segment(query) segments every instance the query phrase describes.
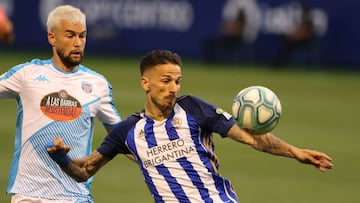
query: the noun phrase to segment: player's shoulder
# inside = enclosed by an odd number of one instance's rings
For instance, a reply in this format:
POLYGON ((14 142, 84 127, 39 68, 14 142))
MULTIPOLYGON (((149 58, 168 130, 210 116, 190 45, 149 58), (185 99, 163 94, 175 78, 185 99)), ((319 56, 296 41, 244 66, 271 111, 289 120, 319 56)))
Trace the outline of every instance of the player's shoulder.
POLYGON ((177 98, 177 102, 181 102, 186 101, 195 100, 199 98, 195 96, 190 94, 185 94, 183 95, 182 95, 177 98))
POLYGON ((29 68, 38 68, 42 66, 53 63, 50 61, 52 60, 43 60, 36 58, 29 61, 22 63, 16 65, 12 67, 7 71, 10 73, 14 73, 22 69, 29 68))
POLYGON ((140 120, 143 116, 142 113, 138 112, 134 113, 133 113, 125 120, 130 123, 135 123, 140 120))
POLYGON ((139 113, 134 113, 130 115, 124 120, 119 123, 119 124, 124 125, 135 125, 135 123, 139 121, 143 116, 142 113, 138 112, 139 113))
POLYGON ((124 120, 117 124, 115 128, 115 131, 120 132, 126 132, 130 130, 133 126, 135 126, 138 121, 143 117, 141 113, 133 113, 124 120))
POLYGON ((45 60, 37 58, 33 58, 35 59, 31 59, 30 61, 27 61, 23 63, 21 63, 15 66, 23 66, 36 65, 40 65, 38 66, 50 64, 53 62, 49 59, 45 60))
POLYGON ((89 67, 86 66, 82 64, 79 64, 78 68, 79 70, 88 74, 91 75, 102 78, 106 79, 104 78, 106 77, 102 74, 94 70, 89 67))
POLYGON ((193 105, 197 104, 200 105, 208 102, 206 102, 206 101, 196 96, 189 94, 185 94, 183 95, 178 97, 177 99, 177 103, 182 104, 189 105, 193 104, 193 105))
POLYGON ((185 94, 187 95, 183 95, 177 98, 177 104, 181 107, 188 113, 194 115, 202 115, 205 113, 209 114, 215 112, 216 108, 217 109, 216 105, 212 104, 205 100, 199 97, 191 95, 192 94, 185 94))
POLYGON ((96 82, 99 87, 101 86, 105 87, 106 86, 110 86, 111 88, 111 85, 108 79, 102 74, 82 64, 79 64, 78 68, 78 72, 81 72, 85 74, 89 77, 92 78, 93 81, 97 81, 96 82))

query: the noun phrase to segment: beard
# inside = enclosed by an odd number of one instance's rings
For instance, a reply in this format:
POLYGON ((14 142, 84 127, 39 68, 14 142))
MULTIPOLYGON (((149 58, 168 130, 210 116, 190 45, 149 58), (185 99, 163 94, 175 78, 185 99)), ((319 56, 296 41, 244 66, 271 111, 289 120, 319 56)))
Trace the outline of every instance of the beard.
POLYGON ((80 53, 81 56, 79 60, 75 60, 71 58, 71 55, 70 57, 71 51, 66 57, 63 50, 57 49, 57 53, 59 57, 62 62, 67 68, 71 69, 75 67, 81 63, 83 59, 83 53, 80 53))
POLYGON ((162 104, 155 99, 157 98, 152 97, 151 99, 153 104, 161 111, 164 112, 172 112, 175 104, 175 102, 166 102, 162 104))

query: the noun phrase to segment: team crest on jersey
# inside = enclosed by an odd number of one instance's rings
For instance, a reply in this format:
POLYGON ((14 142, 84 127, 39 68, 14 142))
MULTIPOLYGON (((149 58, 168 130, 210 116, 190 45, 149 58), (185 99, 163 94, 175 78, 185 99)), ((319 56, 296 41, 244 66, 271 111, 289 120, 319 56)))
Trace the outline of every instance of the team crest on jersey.
POLYGON ((180 127, 182 123, 182 119, 178 117, 174 117, 172 122, 175 128, 176 127, 180 127))
POLYGON ((68 94, 69 93, 65 90, 61 90, 58 92, 51 93, 49 94, 44 96, 41 101, 40 104, 40 108, 43 113, 48 117, 51 119, 58 121, 71 121, 76 119, 80 116, 82 112, 82 108, 80 102, 75 98, 68 94))
POLYGON ((88 94, 92 92, 93 88, 91 83, 86 82, 82 82, 81 87, 84 92, 88 94))

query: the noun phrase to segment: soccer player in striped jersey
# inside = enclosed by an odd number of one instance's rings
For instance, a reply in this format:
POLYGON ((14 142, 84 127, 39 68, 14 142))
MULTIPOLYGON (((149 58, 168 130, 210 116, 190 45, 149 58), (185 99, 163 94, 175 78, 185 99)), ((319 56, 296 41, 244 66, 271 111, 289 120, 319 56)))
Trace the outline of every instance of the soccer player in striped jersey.
POLYGON ((72 146, 63 141, 61 137, 56 138, 48 143, 46 147, 49 154, 61 167, 65 172, 78 181, 84 181, 91 177, 104 165, 118 154, 131 154, 140 167, 146 183, 155 201, 159 203, 164 202, 179 202, 184 203, 193 202, 239 202, 230 181, 220 175, 218 168, 218 161, 214 151, 213 134, 217 133, 223 137, 227 137, 250 146, 258 150, 274 154, 293 158, 303 163, 314 165, 321 171, 332 168, 331 158, 324 153, 313 150, 300 149, 281 140, 270 133, 258 136, 252 135, 238 126, 230 115, 219 108, 197 97, 190 95, 177 96, 182 79, 181 68, 181 59, 179 55, 166 50, 154 50, 143 56, 140 62, 141 84, 146 94, 145 108, 140 112, 132 115, 115 127, 107 136, 101 145, 89 156, 83 159, 74 159, 67 154, 72 146))
POLYGON ((44 144, 56 136, 60 136, 74 148, 70 156, 81 158, 90 154, 93 150, 91 149, 93 136, 94 118, 98 118, 109 132, 121 119, 112 97, 112 87, 105 77, 81 64, 83 59, 86 40, 86 18, 83 12, 71 6, 66 5, 55 8, 48 16, 48 40, 53 50, 53 58, 46 60, 35 59, 29 62, 18 65, 10 69, 0 77, 0 98, 11 98, 16 99, 18 106, 15 140, 15 150, 9 176, 7 193, 12 195, 11 203, 31 202, 42 203, 55 203, 93 202, 93 198, 90 192, 90 186, 92 179, 80 183, 65 174, 56 163, 52 161, 44 149, 44 144))

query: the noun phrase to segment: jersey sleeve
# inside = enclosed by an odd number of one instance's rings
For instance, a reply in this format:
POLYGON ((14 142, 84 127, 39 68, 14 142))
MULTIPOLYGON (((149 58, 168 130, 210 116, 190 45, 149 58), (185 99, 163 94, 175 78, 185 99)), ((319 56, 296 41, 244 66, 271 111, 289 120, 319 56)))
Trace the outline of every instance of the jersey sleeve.
POLYGON ((0 98, 15 98, 19 93, 21 88, 22 82, 23 80, 24 82, 24 74, 25 76, 23 69, 27 64, 21 64, 9 69, 7 72, 3 73, 0 77, 0 87, 1 85, 0 92, 0 98))
POLYGON ((112 91, 112 87, 110 83, 105 79, 104 78, 105 82, 102 85, 103 90, 102 92, 100 104, 100 109, 97 114, 97 116, 104 126, 108 126, 113 127, 121 121, 121 118, 116 106, 116 105, 113 99, 112 91))
POLYGON ((219 134, 223 137, 226 137, 229 130, 235 123, 234 119, 231 115, 220 108, 201 99, 190 95, 186 95, 178 99, 179 104, 185 108, 188 113, 194 118, 195 118, 203 130, 210 132, 214 132, 219 134))
POLYGON ((115 127, 104 139, 100 147, 97 148, 97 151, 103 155, 112 159, 113 158, 118 154, 131 154, 131 153, 126 144, 126 137, 128 133, 133 127, 135 125, 139 118, 136 116, 132 115, 127 119, 121 122, 117 125, 115 127))

